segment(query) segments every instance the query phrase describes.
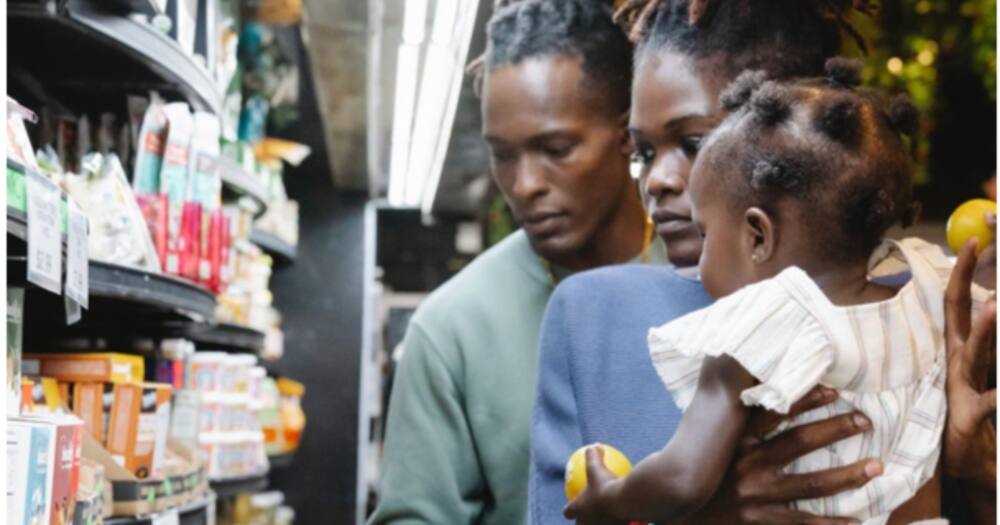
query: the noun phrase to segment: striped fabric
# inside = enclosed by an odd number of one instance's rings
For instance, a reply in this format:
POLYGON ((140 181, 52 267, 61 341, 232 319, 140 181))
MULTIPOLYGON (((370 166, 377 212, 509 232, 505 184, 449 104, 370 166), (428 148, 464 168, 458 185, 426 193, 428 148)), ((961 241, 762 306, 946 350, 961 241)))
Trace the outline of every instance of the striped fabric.
MULTIPOLYGON (((686 409, 695 392, 703 356, 731 355, 760 382, 742 393, 743 402, 786 414, 790 405, 819 383, 836 388, 841 393, 834 404, 803 414, 776 431, 860 409, 873 421, 873 430, 810 453, 788 466, 789 473, 811 472, 849 464, 870 456, 883 459, 884 473, 861 488, 832 497, 797 502, 798 508, 818 515, 855 517, 867 524, 886 524, 891 511, 910 499, 920 487, 931 478, 937 465, 946 413, 943 290, 952 265, 939 249, 917 239, 884 242, 871 261, 872 276, 909 270, 913 277, 893 298, 881 302, 845 307, 834 306, 804 272, 792 266, 773 278, 746 287, 708 307, 649 331, 649 343, 653 364, 680 408, 686 409)), ((977 307, 986 296, 980 291, 975 294, 977 307)))

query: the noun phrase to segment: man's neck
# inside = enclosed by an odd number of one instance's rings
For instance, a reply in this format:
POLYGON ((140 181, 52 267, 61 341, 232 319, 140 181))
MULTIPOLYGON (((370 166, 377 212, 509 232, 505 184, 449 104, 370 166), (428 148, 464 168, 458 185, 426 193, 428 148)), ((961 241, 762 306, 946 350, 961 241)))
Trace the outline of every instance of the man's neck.
POLYGON ((651 239, 645 237, 652 234, 646 227, 647 222, 646 213, 636 192, 630 192, 628 196, 612 214, 612 216, 584 247, 569 256, 550 261, 554 264, 572 271, 581 271, 608 265, 624 263, 640 255, 644 248, 650 245, 651 239))

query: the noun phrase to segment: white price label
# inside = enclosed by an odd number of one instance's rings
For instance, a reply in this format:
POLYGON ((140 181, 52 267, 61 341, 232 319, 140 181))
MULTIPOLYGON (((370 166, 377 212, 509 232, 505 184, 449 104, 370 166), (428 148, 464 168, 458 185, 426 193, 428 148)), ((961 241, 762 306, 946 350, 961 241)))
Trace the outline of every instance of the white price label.
POLYGON ((88 218, 71 199, 69 204, 66 283, 65 290, 66 296, 85 309, 88 308, 88 285, 89 281, 88 250, 88 218))
POLYGON ((33 171, 28 171, 26 178, 27 200, 28 240, 28 280, 33 283, 55 294, 61 294, 61 277, 62 269, 60 195, 58 188, 50 181, 33 171))
POLYGON ((153 517, 151 521, 151 525, 179 525, 179 516, 177 510, 176 509, 164 512, 153 517))

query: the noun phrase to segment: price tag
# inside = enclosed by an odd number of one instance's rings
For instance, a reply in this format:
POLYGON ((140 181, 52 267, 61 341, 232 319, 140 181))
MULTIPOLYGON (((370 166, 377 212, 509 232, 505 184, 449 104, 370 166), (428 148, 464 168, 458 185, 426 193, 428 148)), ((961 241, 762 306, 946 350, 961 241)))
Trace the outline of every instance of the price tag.
POLYGON ((26 173, 27 185, 28 253, 28 280, 33 283, 55 294, 61 294, 61 281, 62 265, 61 242, 60 192, 52 182, 32 171, 26 173))
POLYGON ((65 293, 67 297, 84 309, 88 308, 88 285, 89 281, 88 250, 88 219, 71 198, 69 204, 69 210, 67 249, 67 263, 65 293))
POLYGON ((81 305, 68 296, 64 296, 64 302, 67 326, 72 325, 81 320, 82 316, 81 305))
POLYGON ((151 521, 152 525, 179 525, 179 517, 178 513, 176 509, 164 512, 153 517, 151 521))

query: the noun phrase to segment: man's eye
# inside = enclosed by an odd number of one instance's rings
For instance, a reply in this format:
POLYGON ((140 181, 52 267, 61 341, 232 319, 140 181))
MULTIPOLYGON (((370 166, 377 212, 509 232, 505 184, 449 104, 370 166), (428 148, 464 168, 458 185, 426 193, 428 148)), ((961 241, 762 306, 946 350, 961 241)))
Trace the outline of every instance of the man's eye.
POLYGON ((561 158, 565 157, 570 154, 574 146, 567 144, 558 144, 556 145, 549 145, 544 148, 544 152, 549 156, 556 158, 561 158))

